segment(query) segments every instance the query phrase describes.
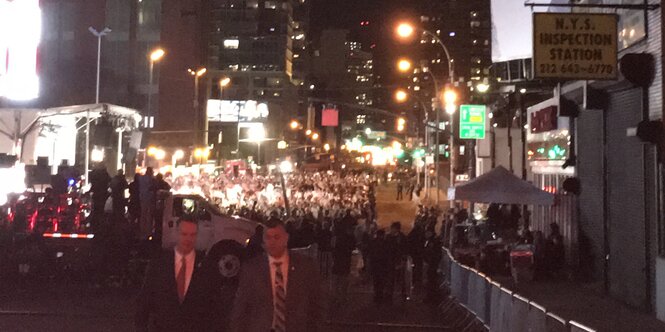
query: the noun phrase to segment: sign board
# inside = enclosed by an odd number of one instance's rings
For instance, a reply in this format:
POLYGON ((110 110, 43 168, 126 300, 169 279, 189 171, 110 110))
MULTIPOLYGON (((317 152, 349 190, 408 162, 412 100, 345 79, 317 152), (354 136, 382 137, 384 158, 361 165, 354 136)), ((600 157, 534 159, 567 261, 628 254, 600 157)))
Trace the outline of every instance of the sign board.
POLYGON ((265 121, 269 114, 268 104, 263 102, 258 102, 254 100, 225 100, 209 99, 207 102, 207 116, 209 122, 248 122, 265 121))
POLYGON ((327 126, 333 127, 337 127, 339 122, 338 121, 338 115, 339 113, 337 109, 331 108, 324 108, 322 111, 322 126, 326 127, 327 126))
POLYGON ((460 139, 485 139, 486 106, 485 105, 460 105, 460 139))
POLYGON ((372 131, 367 134, 367 139, 371 140, 375 140, 386 139, 387 135, 386 131, 372 131))
POLYGON ((533 70, 535 79, 598 80, 615 80, 617 76, 617 15, 611 14, 551 13, 534 13, 533 20, 533 70))

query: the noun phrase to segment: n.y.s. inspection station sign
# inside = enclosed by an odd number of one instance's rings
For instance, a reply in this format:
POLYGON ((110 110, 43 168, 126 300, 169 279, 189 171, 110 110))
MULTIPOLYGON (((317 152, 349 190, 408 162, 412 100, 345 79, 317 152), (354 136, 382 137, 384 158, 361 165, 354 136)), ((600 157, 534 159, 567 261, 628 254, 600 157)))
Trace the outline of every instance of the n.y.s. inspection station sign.
POLYGON ((534 13, 533 20, 533 52, 534 79, 586 80, 613 80, 617 78, 617 16, 613 14, 547 13, 534 13))

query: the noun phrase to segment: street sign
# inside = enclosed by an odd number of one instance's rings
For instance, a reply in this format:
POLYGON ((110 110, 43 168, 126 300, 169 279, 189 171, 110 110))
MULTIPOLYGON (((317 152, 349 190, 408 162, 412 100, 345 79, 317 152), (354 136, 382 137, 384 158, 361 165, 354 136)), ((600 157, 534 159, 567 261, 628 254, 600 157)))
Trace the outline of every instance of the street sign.
POLYGON ((617 15, 613 14, 552 13, 533 13, 533 70, 535 79, 591 80, 615 80, 617 76, 617 15))
POLYGON ((486 105, 460 105, 460 139, 484 139, 485 137, 486 105))

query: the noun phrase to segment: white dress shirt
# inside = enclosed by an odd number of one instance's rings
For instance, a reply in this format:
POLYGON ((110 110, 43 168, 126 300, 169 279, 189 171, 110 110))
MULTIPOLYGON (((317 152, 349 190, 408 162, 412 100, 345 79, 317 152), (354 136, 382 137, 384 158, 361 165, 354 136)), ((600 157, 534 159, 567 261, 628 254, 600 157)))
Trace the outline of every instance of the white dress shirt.
POLYGON ((281 270, 283 278, 285 294, 288 293, 288 282, 289 260, 288 252, 283 255, 283 256, 279 258, 275 258, 269 255, 268 254, 270 271, 271 281, 273 300, 274 302, 275 296, 275 283, 276 267, 274 263, 281 262, 280 270, 281 270))
MULTIPOLYGON (((185 293, 186 295, 192 277, 195 261, 196 254, 195 250, 193 250, 184 256, 186 264, 185 277, 185 293)), ((181 267, 183 255, 176 250, 178 249, 174 249, 175 255, 175 276, 176 280, 181 267)))

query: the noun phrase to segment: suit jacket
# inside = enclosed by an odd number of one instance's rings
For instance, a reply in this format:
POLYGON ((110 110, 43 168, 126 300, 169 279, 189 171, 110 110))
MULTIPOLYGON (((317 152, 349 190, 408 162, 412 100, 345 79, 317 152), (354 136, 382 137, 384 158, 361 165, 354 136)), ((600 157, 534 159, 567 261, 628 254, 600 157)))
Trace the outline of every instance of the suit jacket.
POLYGON ((209 331, 213 320, 215 301, 213 285, 209 276, 209 271, 203 264, 204 254, 200 252, 196 253, 194 268, 186 295, 182 303, 179 302, 175 277, 174 250, 167 250, 149 264, 144 284, 137 299, 138 308, 135 320, 136 331, 209 331))
MULTIPOLYGON (((266 332, 271 330, 273 318, 273 298, 269 262, 267 254, 263 254, 244 263, 241 269, 239 284, 230 319, 231 332, 266 332)), ((288 282, 286 292, 286 332, 314 332, 318 330, 319 321, 321 317, 321 283, 317 266, 313 260, 308 257, 291 252, 289 252, 288 282)))

